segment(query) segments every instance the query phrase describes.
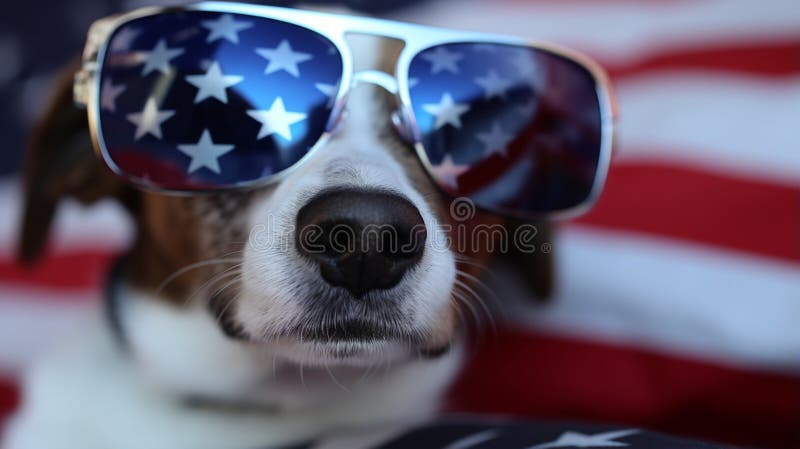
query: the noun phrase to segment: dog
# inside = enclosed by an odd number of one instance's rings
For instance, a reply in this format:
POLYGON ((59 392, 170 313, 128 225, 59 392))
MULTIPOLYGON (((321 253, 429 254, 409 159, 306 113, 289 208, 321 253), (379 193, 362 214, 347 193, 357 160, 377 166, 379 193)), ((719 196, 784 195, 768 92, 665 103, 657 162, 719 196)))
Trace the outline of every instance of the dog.
MULTIPOLYGON (((39 124, 29 149, 24 181, 26 198, 19 259, 32 264, 46 246, 49 227, 61 198, 73 197, 87 204, 110 197, 125 205, 136 225, 135 240, 113 272, 107 300, 75 338, 63 344, 32 368, 24 380, 24 403, 7 430, 5 449, 223 448, 284 447, 337 435, 384 435, 396 428, 426 421, 441 410, 447 387, 458 373, 465 353, 463 289, 468 289, 492 255, 487 252, 434 247, 434 238, 450 221, 448 199, 431 182, 407 142, 395 130, 391 119, 394 97, 380 87, 366 83, 354 86, 348 100, 348 112, 333 137, 305 164, 272 186, 239 192, 176 196, 136 190, 107 171, 93 153, 85 113, 72 105, 72 65, 56 85, 54 98, 39 124), (324 275, 324 262, 303 254, 298 225, 349 220, 423 230, 423 236, 399 272, 388 273, 379 263, 359 267, 354 277, 331 280, 324 275), (370 301, 358 299, 369 289, 370 301)), ((540 298, 546 296, 552 285, 552 254, 516 254, 540 298)), ((396 42, 352 43, 357 59, 389 73, 398 48, 396 42)), ((515 226, 496 217, 481 216, 481 220, 515 226)), ((549 238, 549 226, 540 222, 543 238, 549 238)))

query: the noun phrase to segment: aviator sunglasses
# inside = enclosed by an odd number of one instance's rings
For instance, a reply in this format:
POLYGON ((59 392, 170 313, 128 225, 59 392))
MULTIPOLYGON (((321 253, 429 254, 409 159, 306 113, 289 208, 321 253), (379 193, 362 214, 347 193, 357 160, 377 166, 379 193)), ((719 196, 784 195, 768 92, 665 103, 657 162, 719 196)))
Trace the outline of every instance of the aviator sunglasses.
POLYGON ((593 61, 571 50, 507 36, 457 31, 384 20, 246 4, 210 2, 172 8, 147 8, 99 20, 92 25, 75 85, 76 103, 87 106, 94 148, 110 170, 141 188, 170 193, 209 192, 257 187, 275 182, 308 159, 330 138, 342 116, 349 90, 360 81, 377 83, 396 96, 398 105, 392 119, 401 136, 413 145, 422 165, 438 187, 451 196, 467 198, 486 211, 521 218, 553 218, 577 214, 589 208, 602 190, 613 147, 614 104, 606 74, 593 61), (404 43, 393 75, 372 70, 354 73, 352 52, 345 39, 350 33, 398 39, 404 43))

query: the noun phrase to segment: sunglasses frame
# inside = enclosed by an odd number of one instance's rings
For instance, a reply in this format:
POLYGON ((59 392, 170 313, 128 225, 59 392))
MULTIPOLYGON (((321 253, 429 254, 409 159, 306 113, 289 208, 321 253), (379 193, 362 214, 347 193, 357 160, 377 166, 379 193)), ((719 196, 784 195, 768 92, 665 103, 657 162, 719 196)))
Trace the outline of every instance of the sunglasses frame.
POLYGON ((399 125, 410 130, 412 135, 403 137, 410 140, 425 171, 440 191, 451 197, 439 184, 434 175, 433 167, 424 148, 411 103, 409 85, 409 68, 414 58, 427 49, 445 44, 494 44, 520 46, 545 51, 572 61, 588 71, 594 80, 601 117, 601 144, 597 170, 591 192, 582 203, 567 209, 543 213, 533 213, 504 208, 475 205, 478 209, 486 212, 524 220, 556 220, 578 216, 590 209, 597 200, 604 186, 614 147, 617 107, 608 75, 597 63, 579 52, 553 44, 498 34, 455 30, 381 19, 335 14, 262 5, 211 1, 181 6, 140 8, 130 12, 99 19, 90 26, 82 59, 82 67, 75 73, 74 96, 76 105, 87 108, 90 131, 95 153, 114 173, 141 188, 166 194, 189 195, 263 187, 280 181, 309 160, 330 138, 342 116, 349 92, 360 82, 374 83, 389 91, 399 102, 399 125), (343 70, 341 82, 326 129, 314 145, 298 162, 279 172, 265 178, 216 189, 186 191, 162 188, 150 185, 144 180, 125 173, 114 163, 105 145, 100 124, 101 72, 111 38, 117 29, 132 20, 163 13, 195 11, 237 14, 276 20, 305 28, 326 38, 334 45, 342 58, 343 70), (352 51, 347 41, 347 35, 366 35, 398 40, 405 44, 397 58, 395 76, 374 70, 355 72, 352 51))

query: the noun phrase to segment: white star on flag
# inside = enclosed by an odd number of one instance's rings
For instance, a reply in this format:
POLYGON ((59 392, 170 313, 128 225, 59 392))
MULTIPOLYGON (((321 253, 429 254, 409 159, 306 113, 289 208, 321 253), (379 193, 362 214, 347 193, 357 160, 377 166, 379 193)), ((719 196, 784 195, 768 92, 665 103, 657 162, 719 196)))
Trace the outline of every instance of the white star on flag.
POLYGON ((257 137, 259 139, 275 134, 279 135, 289 142, 293 139, 290 127, 294 124, 307 119, 307 114, 286 111, 282 98, 278 97, 273 103, 269 110, 253 110, 247 111, 247 114, 262 124, 262 126, 257 137))
POLYGON ((514 139, 514 135, 508 133, 503 130, 498 122, 494 122, 490 132, 482 133, 478 133, 476 137, 484 144, 485 154, 487 156, 497 153, 501 154, 505 156, 507 153, 507 145, 514 139))
POLYGON ((443 184, 454 189, 458 187, 458 179, 461 175, 469 170, 469 166, 465 165, 456 165, 453 160, 451 155, 447 154, 438 166, 433 166, 432 170, 436 179, 443 184))
POLYGON ((177 48, 173 49, 168 48, 165 39, 160 39, 157 43, 153 50, 146 54, 145 64, 142 72, 142 76, 146 76, 152 71, 157 70, 164 74, 168 74, 170 69, 169 61, 179 56, 184 53, 184 49, 177 48))
POLYGON ((210 31, 206 40, 207 44, 219 39, 225 39, 235 44, 239 43, 238 33, 246 29, 253 27, 253 23, 244 21, 236 21, 232 15, 228 14, 224 14, 216 20, 208 20, 201 23, 202 26, 210 31))
POLYGON ((190 174, 204 167, 218 174, 220 174, 219 157, 233 150, 236 146, 224 144, 215 144, 212 140, 209 130, 205 129, 202 134, 199 141, 195 144, 185 144, 176 146, 180 151, 191 158, 190 166, 186 172, 190 174))
POLYGON ((204 75, 192 75, 184 77, 187 82, 197 87, 198 91, 194 100, 195 104, 199 103, 205 99, 211 97, 215 98, 227 105, 227 96, 226 89, 243 81, 245 77, 232 75, 224 75, 221 70, 220 65, 215 61, 210 66, 204 75))
POLYGON ((565 432, 556 440, 552 442, 545 443, 530 447, 529 449, 576 448, 592 448, 615 447, 624 447, 629 445, 627 443, 619 442, 614 440, 640 432, 635 429, 628 429, 626 430, 612 431, 591 435, 571 431, 565 432))
POLYGON ((329 84, 321 83, 316 83, 315 87, 329 99, 326 105, 327 108, 331 108, 334 104, 336 97, 338 86, 329 84))
POLYGON ((460 118, 460 116, 466 113, 470 110, 469 106, 465 104, 455 103, 450 93, 445 93, 442 98, 439 104, 423 104, 423 110, 436 117, 435 127, 437 130, 446 125, 451 125, 457 128, 461 128, 462 124, 460 118))
POLYGON ((282 70, 287 72, 297 79, 300 75, 298 64, 314 59, 311 54, 298 52, 294 52, 289 41, 284 38, 276 48, 256 48, 256 53, 270 62, 265 70, 265 74, 270 74, 282 70))
POLYGON ((494 69, 490 69, 488 73, 485 77, 477 77, 474 81, 475 83, 484 89, 485 99, 489 100, 495 97, 499 97, 502 99, 506 99, 507 91, 515 84, 510 80, 501 78, 494 69))
POLYGON ((127 120, 137 125, 135 136, 136 141, 137 140, 149 133, 159 139, 162 138, 161 124, 173 116, 176 112, 172 110, 158 110, 158 106, 156 100, 150 96, 146 102, 144 109, 141 113, 133 113, 127 115, 127 120))
POLYGON ((127 26, 120 30, 113 39, 110 45, 110 50, 113 52, 122 52, 130 49, 134 40, 138 37, 141 32, 141 29, 135 29, 129 26, 127 26))
POLYGON ((431 71, 432 74, 437 74, 443 71, 448 71, 454 74, 459 74, 458 61, 462 59, 463 55, 459 53, 448 51, 445 47, 441 46, 432 51, 426 52, 421 57, 432 64, 431 71))
POLYGON ((113 112, 116 112, 116 100, 126 89, 126 85, 114 85, 110 78, 106 78, 103 82, 100 95, 101 101, 101 109, 113 112))

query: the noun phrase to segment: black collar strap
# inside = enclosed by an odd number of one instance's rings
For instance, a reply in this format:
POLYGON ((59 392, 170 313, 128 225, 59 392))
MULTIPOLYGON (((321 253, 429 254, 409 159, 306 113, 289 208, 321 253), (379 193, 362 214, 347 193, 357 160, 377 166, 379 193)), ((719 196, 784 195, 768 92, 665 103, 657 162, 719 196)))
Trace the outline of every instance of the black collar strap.
POLYGON ((112 264, 108 272, 105 285, 103 290, 104 314, 112 334, 118 345, 125 351, 129 350, 129 345, 125 335, 120 313, 120 309, 122 305, 122 296, 121 292, 123 283, 125 262, 128 258, 121 256, 116 259, 112 264))

